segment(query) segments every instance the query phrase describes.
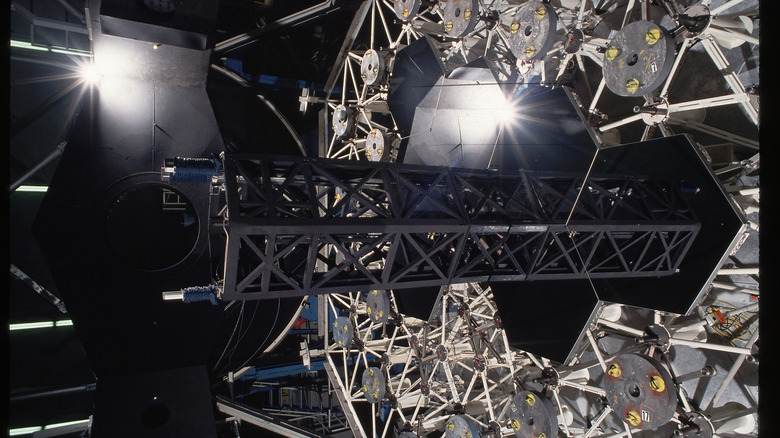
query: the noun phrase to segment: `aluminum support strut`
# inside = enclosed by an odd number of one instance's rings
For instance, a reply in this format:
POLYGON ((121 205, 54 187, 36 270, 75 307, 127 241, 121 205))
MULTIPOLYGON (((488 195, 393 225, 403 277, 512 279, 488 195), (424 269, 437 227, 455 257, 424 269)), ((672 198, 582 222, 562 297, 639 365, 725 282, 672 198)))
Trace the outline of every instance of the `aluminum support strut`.
POLYGON ((554 172, 510 172, 289 157, 238 155, 225 156, 225 183, 227 206, 224 288, 220 299, 242 300, 366 290, 417 287, 485 281, 635 277, 670 275, 676 271, 700 227, 677 183, 632 176, 594 175, 554 172))
POLYGON ((316 438, 320 436, 308 430, 262 412, 250 406, 231 400, 226 399, 220 396, 216 396, 216 404, 219 411, 269 431, 279 434, 283 436, 299 438, 316 438))

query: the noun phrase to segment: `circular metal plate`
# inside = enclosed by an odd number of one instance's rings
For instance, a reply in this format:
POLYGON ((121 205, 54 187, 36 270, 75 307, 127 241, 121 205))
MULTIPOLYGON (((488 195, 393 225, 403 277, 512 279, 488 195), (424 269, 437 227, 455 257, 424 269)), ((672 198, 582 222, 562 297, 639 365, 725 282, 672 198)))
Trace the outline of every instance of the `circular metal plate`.
POLYGON ((385 152, 385 136, 380 130, 372 129, 369 133, 366 139, 366 147, 365 152, 366 158, 370 161, 379 162, 384 154, 385 152))
POLYGON ((350 109, 342 105, 337 105, 333 113, 332 122, 332 126, 337 136, 344 136, 350 131, 352 122, 351 113, 350 109))
POLYGON ((387 321, 390 314, 390 301, 387 293, 383 290, 375 290, 368 292, 366 300, 367 312, 372 322, 377 323, 383 323, 387 321))
POLYGON ((609 43, 604 56, 603 72, 606 84, 611 91, 620 96, 639 96, 647 94, 662 85, 670 72, 674 61, 675 50, 673 38, 669 34, 667 30, 649 21, 638 21, 629 24, 619 31, 609 43))
POLYGON ((541 59, 551 48, 555 38, 557 17, 554 9, 546 3, 535 1, 531 1, 523 5, 515 15, 509 29, 509 42, 511 51, 518 59, 526 61, 541 59))
POLYGON ((410 21, 418 14, 420 6, 421 0, 394 0, 394 10, 397 18, 403 21, 410 21))
POLYGON ((480 438, 479 430, 479 426, 475 421, 468 417, 463 415, 453 415, 447 422, 445 426, 445 438, 480 438))
POLYGON ((450 0, 446 2, 440 2, 438 6, 443 7, 443 21, 447 34, 454 37, 461 37, 466 35, 474 29, 477 23, 479 14, 479 5, 478 0, 450 0))
POLYGON ((337 347, 344 348, 349 348, 352 342, 353 332, 353 325, 348 317, 340 316, 331 325, 334 343, 337 347))
POLYGON ((640 429, 655 429, 667 423, 673 417, 677 404, 675 389, 672 379, 668 371, 657 361, 648 356, 637 354, 624 354, 618 356, 608 363, 604 381, 604 387, 609 405, 623 420, 631 426, 640 429))
POLYGON ((510 419, 510 426, 515 432, 515 436, 519 438, 556 438, 558 435, 558 421, 555 409, 550 400, 533 391, 521 391, 513 399, 510 405, 509 413, 510 419))
POLYGON ((376 367, 368 367, 363 373, 361 382, 363 383, 361 388, 366 398, 369 403, 378 403, 384 398, 386 389, 385 380, 383 375, 380 369, 376 367))
POLYGON ((384 66, 384 58, 381 53, 375 50, 367 50, 361 60, 361 77, 367 85, 376 85, 381 82, 381 79, 384 74, 385 67, 384 66))

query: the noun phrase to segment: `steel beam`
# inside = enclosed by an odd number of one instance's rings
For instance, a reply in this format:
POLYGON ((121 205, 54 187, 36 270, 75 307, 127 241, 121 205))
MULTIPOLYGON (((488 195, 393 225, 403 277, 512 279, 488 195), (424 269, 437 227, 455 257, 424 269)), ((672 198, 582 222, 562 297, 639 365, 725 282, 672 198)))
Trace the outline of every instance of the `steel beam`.
POLYGON ((233 417, 283 436, 297 438, 319 438, 320 436, 308 430, 266 414, 250 406, 231 400, 226 399, 220 396, 216 396, 216 404, 219 411, 233 417))
POLYGON ((589 175, 555 172, 510 172, 289 157, 268 157, 239 154, 225 156, 225 182, 228 212, 223 299, 242 300, 379 289, 391 289, 486 281, 670 276, 677 270, 700 227, 676 182, 646 179, 639 176, 589 175))
POLYGON ((272 31, 304 22, 313 18, 322 17, 336 8, 335 4, 335 0, 325 0, 325 1, 306 9, 284 17, 268 25, 234 37, 216 44, 213 50, 214 55, 222 55, 251 44, 258 40, 262 35, 272 31))

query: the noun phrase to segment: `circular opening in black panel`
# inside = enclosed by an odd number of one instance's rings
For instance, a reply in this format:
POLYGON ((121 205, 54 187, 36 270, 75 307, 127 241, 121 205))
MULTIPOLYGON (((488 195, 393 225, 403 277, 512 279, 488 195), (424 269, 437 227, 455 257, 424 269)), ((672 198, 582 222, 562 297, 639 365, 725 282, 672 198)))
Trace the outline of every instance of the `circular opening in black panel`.
POLYGON ((131 188, 120 195, 112 204, 107 213, 106 222, 106 236, 110 249, 123 261, 129 265, 142 270, 162 270, 173 266, 181 261, 191 252, 197 241, 199 230, 197 214, 191 202, 181 193, 169 187, 157 184, 147 184, 131 188))
POLYGON ((141 423, 148 428, 159 428, 166 424, 170 418, 170 409, 166 406, 162 404, 153 404, 144 410, 141 415, 141 423))

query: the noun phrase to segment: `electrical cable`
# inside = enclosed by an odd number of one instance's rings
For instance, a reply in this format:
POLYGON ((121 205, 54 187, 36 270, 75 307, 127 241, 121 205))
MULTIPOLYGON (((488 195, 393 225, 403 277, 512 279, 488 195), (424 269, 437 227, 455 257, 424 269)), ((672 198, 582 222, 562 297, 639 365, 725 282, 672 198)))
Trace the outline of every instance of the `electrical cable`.
MULTIPOLYGON (((255 318, 257 311, 260 306, 258 301, 255 301, 255 308, 249 322, 246 327, 246 330, 241 334, 236 342, 233 347, 229 355, 228 364, 232 359, 233 355, 243 339, 249 331, 255 318)), ((243 321, 242 323, 242 328, 238 330, 240 334, 243 329, 243 321)))
POLYGON ((214 366, 212 371, 216 371, 216 370, 224 356, 238 328, 240 320, 241 320, 244 312, 245 301, 243 301, 239 316, 236 321, 233 331, 224 348, 220 356, 214 366))
POLYGON ((278 321, 278 317, 280 313, 281 303, 281 298, 277 300, 277 310, 275 318, 271 328, 269 329, 266 337, 259 345, 255 352, 251 354, 242 365, 238 367, 238 371, 239 370, 247 365, 257 354, 265 344, 271 335, 278 321))

